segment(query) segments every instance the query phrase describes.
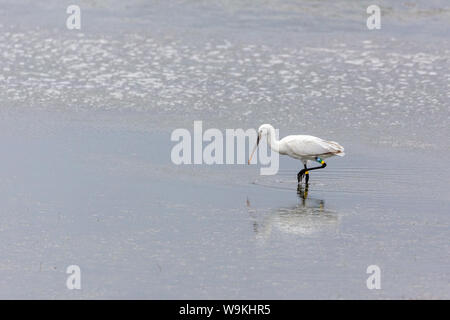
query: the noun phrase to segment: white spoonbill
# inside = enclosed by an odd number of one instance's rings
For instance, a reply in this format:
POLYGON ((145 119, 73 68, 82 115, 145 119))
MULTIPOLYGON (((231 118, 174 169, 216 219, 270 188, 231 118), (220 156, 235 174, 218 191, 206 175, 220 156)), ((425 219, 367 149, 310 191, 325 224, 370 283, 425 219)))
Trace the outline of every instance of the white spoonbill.
POLYGON ((325 168, 326 164, 323 159, 337 155, 338 156, 345 156, 344 149, 338 142, 324 140, 320 138, 308 135, 289 135, 280 140, 276 140, 274 127, 269 124, 264 124, 259 127, 258 132, 257 142, 249 158, 248 163, 249 165, 262 137, 267 136, 267 142, 273 151, 283 155, 287 155, 293 158, 301 160, 303 162, 304 168, 298 173, 297 177, 299 185, 302 181, 304 175, 306 184, 309 180, 309 171, 325 168), (309 168, 307 168, 307 160, 319 162, 320 166, 309 168))

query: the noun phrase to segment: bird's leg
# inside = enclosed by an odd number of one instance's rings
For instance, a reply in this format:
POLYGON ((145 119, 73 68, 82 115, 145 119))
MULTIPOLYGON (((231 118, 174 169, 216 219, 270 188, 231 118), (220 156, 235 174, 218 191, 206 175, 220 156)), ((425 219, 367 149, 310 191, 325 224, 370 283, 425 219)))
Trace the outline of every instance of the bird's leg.
POLYGON ((320 162, 321 166, 310 168, 307 169, 308 171, 320 169, 324 168, 328 165, 324 162, 324 160, 319 157, 316 157, 315 159, 319 164, 320 162))
POLYGON ((305 184, 305 188, 303 189, 302 185, 298 185, 297 189, 297 193, 302 200, 302 204, 305 205, 305 201, 308 195, 308 188, 309 188, 308 184, 305 184))
POLYGON ((304 169, 306 170, 305 173, 305 182, 306 188, 307 188, 309 180, 309 172, 307 168, 306 164, 304 164, 304 169))
POLYGON ((309 174, 308 170, 306 166, 306 163, 304 163, 304 169, 303 169, 299 172, 297 176, 298 180, 298 184, 301 184, 303 177, 304 175, 305 177, 305 184, 308 184, 309 178, 309 174))
POLYGON ((302 171, 304 170, 301 170, 297 175, 298 185, 300 185, 302 181, 303 175, 304 175, 302 171))
POLYGON ((307 176, 306 177, 306 183, 308 183, 309 179, 309 171, 314 170, 325 168, 327 164, 324 161, 324 160, 319 157, 316 157, 315 160, 320 163, 321 163, 321 166, 311 168, 307 168, 305 163, 304 168, 298 174, 298 180, 300 184, 302 179, 303 175, 307 176))

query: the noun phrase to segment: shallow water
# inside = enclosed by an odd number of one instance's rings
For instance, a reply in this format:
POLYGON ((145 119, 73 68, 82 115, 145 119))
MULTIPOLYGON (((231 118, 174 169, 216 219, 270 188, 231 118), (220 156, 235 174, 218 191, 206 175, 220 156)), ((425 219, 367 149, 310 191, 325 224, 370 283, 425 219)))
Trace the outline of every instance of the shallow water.
POLYGON ((356 2, 265 1, 257 7, 239 1, 198 2, 186 1, 118 3, 84 1, 81 33, 64 30, 65 8, 51 1, 44 5, 26 1, 1 1, 0 66, 0 189, 0 298, 334 298, 449 298, 449 171, 444 160, 449 155, 450 43, 448 39, 449 9, 445 1, 431 1, 387 7, 382 29, 373 33, 365 29, 365 9, 356 2), (204 120, 204 128, 255 128, 267 121, 280 129, 280 136, 301 132, 339 141, 346 149, 346 157, 329 159, 327 168, 313 172, 308 190, 296 190, 296 174, 300 168, 298 161, 282 158, 277 176, 260 176, 256 165, 176 166, 170 160, 172 130, 181 127, 193 131, 193 120, 204 120), (82 269, 82 290, 67 290, 65 268, 74 263, 82 269), (366 268, 375 263, 382 271, 382 290, 368 290, 366 268))
POLYGON ((341 159, 331 159, 326 170, 312 174, 306 197, 305 190, 296 191, 297 161, 282 158, 280 174, 273 176, 259 176, 257 168, 245 166, 175 166, 170 161, 169 133, 159 132, 146 133, 106 127, 98 123, 96 127, 51 116, 17 117, 10 115, 2 118, 2 143, 6 155, 0 161, 2 215, 1 232, 2 272, 1 297, 57 298, 239 298, 440 298, 448 296, 448 255, 448 237, 449 219, 448 172, 441 163, 432 169, 421 170, 416 153, 391 150, 390 156, 360 145, 348 145, 348 155, 341 159), (76 263, 82 268, 83 290, 74 293, 65 288, 65 267, 76 263), (383 270, 383 289, 378 292, 369 291, 365 285, 365 268, 371 264, 378 264, 383 270), (391 168, 383 168, 388 162, 391 168))

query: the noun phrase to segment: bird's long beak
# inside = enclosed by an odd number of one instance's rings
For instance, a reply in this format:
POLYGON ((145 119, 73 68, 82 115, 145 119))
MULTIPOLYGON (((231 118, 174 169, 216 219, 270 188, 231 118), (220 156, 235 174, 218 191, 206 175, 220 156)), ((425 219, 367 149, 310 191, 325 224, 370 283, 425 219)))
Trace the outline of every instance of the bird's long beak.
POLYGON ((256 145, 255 145, 251 154, 249 158, 248 163, 250 166, 251 160, 259 144, 260 140, 260 134, 258 134, 256 145))

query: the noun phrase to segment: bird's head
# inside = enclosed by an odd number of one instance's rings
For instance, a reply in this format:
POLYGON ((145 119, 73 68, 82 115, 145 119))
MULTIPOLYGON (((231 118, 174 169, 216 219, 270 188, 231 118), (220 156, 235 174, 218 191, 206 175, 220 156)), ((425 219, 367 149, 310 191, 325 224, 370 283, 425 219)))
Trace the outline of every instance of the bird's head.
POLYGON ((268 136, 271 131, 275 129, 269 124, 264 124, 259 127, 258 132, 257 141, 249 158, 248 163, 249 165, 250 163, 252 158, 257 148, 262 137, 267 136, 268 136))
POLYGON ((270 124, 264 124, 260 126, 258 130, 258 137, 260 138, 264 136, 269 134, 273 128, 270 124))

